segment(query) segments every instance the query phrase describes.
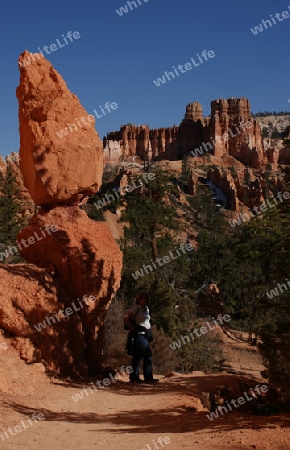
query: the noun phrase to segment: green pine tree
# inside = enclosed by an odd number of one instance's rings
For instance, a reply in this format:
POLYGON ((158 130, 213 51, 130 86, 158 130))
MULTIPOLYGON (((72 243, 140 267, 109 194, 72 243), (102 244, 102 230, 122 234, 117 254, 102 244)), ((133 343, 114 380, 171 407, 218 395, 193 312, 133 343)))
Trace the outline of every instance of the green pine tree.
MULTIPOLYGON (((15 245, 16 237, 23 226, 24 222, 21 213, 21 203, 19 200, 19 193, 20 191, 17 185, 15 177, 11 168, 8 166, 5 176, 2 175, 0 179, 0 242, 6 246, 15 245)), ((17 262, 22 259, 17 255, 15 256, 11 256, 3 261, 6 263, 12 263, 17 262)))
POLYGON ((3 243, 8 244, 16 241, 15 240, 16 236, 22 227, 23 223, 23 220, 20 215, 21 211, 21 204, 19 201, 19 193, 20 191, 16 183, 16 180, 12 170, 10 167, 8 167, 5 176, 0 178, 0 241, 3 243))

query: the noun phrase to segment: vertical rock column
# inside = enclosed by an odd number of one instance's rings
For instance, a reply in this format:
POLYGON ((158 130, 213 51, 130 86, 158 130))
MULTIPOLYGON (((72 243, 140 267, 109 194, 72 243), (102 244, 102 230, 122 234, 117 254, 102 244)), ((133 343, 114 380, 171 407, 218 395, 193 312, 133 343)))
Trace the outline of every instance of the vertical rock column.
POLYGON ((20 86, 16 89, 19 102, 20 142, 20 166, 26 186, 33 200, 41 209, 32 219, 27 228, 21 231, 17 237, 18 243, 22 243, 20 252, 23 258, 52 273, 60 286, 59 299, 69 308, 74 302, 75 306, 67 322, 71 339, 69 344, 77 371, 84 373, 90 368, 93 373, 97 368, 101 360, 103 323, 109 303, 119 286, 122 264, 122 255, 109 230, 105 224, 90 220, 79 205, 100 188, 103 170, 103 152, 102 143, 95 129, 93 116, 89 116, 75 95, 70 92, 61 76, 43 56, 25 51, 19 58, 20 78, 20 86), (84 303, 83 298, 92 300, 84 303), (30 64, 24 64, 29 60, 30 64))

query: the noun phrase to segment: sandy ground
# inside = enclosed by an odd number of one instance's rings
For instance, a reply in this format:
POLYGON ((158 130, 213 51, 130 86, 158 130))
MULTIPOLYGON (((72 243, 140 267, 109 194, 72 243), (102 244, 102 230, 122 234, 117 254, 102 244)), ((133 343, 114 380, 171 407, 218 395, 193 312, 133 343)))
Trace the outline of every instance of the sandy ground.
POLYGON ((257 376, 260 364, 255 348, 236 342, 225 336, 227 366, 239 368, 241 372, 247 371, 247 375, 240 375, 225 373, 206 375, 198 372, 188 375, 172 374, 168 377, 158 376, 160 382, 156 385, 131 385, 127 376, 104 388, 94 389, 88 382, 77 382, 61 380, 54 378, 48 379, 43 372, 42 365, 27 365, 18 359, 16 351, 11 346, 0 354, 0 449, 9 450, 59 450, 63 449, 86 450, 147 450, 174 449, 235 450, 239 449, 280 450, 290 450, 290 418, 285 414, 270 416, 253 416, 239 407, 211 421, 206 417, 209 413, 206 397, 207 392, 229 386, 232 399, 239 397, 238 387, 242 381, 253 387, 266 382, 257 376), (32 421, 33 413, 44 415, 44 421, 32 421), (77 394, 82 394, 83 398, 76 401, 72 398, 77 394))
POLYGON ((82 400, 75 402, 71 396, 83 390, 83 385, 65 383, 54 380, 37 396, 22 397, 5 394, 1 400, 1 433, 4 428, 10 437, 0 444, 1 449, 59 450, 72 448, 76 450, 107 449, 133 450, 138 449, 154 450, 162 448, 175 449, 247 449, 254 448, 258 449, 285 450, 290 449, 290 419, 285 415, 267 417, 251 416, 236 410, 211 421, 206 416, 207 412, 198 399, 199 393, 215 386, 233 382, 234 375, 212 376, 177 376, 161 379, 159 384, 154 386, 147 385, 139 386, 120 381, 104 389, 88 391, 82 400), (7 430, 10 425, 12 430, 23 421, 28 426, 27 418, 35 412, 44 414, 46 420, 33 423, 29 428, 11 436, 7 430), (170 443, 161 445, 159 437, 170 438, 170 443))

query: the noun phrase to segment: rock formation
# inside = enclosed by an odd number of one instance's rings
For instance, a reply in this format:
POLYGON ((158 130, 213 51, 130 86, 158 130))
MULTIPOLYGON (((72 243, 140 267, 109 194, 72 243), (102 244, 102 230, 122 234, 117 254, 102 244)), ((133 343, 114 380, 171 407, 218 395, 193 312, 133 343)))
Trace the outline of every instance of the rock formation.
POLYGON ((262 181, 254 175, 252 170, 248 168, 244 168, 243 170, 237 170, 233 167, 231 170, 223 168, 216 168, 208 171, 207 178, 219 188, 220 188, 227 198, 227 209, 237 212, 242 212, 244 204, 248 208, 252 208, 255 206, 259 206, 264 200, 263 194, 262 181))
POLYGON ((5 173, 6 169, 6 165, 4 160, 3 159, 1 155, 0 158, 0 171, 1 173, 5 173))
POLYGON ((195 121, 199 120, 203 121, 203 112, 201 104, 197 102, 192 102, 194 103, 189 103, 186 107, 186 111, 184 119, 187 119, 195 121))
POLYGON ((124 126, 118 131, 109 133, 104 140, 104 157, 106 162, 113 163, 122 160, 129 160, 135 155, 139 156, 144 160, 173 159, 179 159, 195 150, 197 156, 204 155, 208 152, 219 157, 230 155, 244 164, 250 164, 256 168, 265 166, 268 161, 263 145, 259 125, 250 112, 250 102, 244 98, 232 98, 227 100, 221 99, 211 102, 211 118, 204 118, 202 114, 202 107, 197 101, 187 105, 184 118, 179 126, 150 130, 147 125, 140 126, 130 125, 124 126))
POLYGON ((232 174, 228 170, 222 169, 216 169, 210 170, 207 174, 207 179, 211 181, 216 186, 221 189, 227 198, 227 208, 237 212, 238 208, 238 201, 237 192, 232 174))
MULTIPOLYGON (((86 337, 86 351, 88 359, 92 364, 96 354, 100 355, 102 342, 102 328, 106 313, 107 306, 113 294, 119 286, 120 281, 121 255, 109 229, 106 224, 89 219, 84 211, 77 206, 71 206, 65 207, 59 206, 47 212, 42 209, 30 222, 29 226, 22 230, 17 237, 19 244, 24 238, 27 242, 30 236, 38 236, 40 240, 35 239, 35 244, 22 248, 21 255, 26 260, 44 268, 52 274, 67 295, 67 300, 63 300, 65 307, 70 307, 74 301, 77 306, 77 299, 81 299, 85 296, 89 297, 93 296, 96 300, 88 304, 77 313, 81 320, 82 329, 86 337), (54 226, 58 227, 56 231, 48 234, 44 231, 54 226)), ((79 325, 73 317, 70 327, 76 327, 76 333, 79 325)))
POLYGON ((248 100, 244 98, 237 99, 231 98, 226 100, 221 99, 211 102, 211 117, 209 126, 210 134, 216 144, 213 151, 213 154, 221 157, 228 154, 244 164, 259 168, 267 164, 267 160, 261 136, 260 128, 258 124, 251 115, 250 108, 250 104, 248 100))
POLYGON ((188 183, 188 194, 195 196, 197 192, 198 179, 198 175, 193 171, 191 169, 188 183))
POLYGON ((62 78, 45 58, 35 54, 32 63, 26 67, 21 63, 31 55, 25 51, 19 58, 21 78, 17 93, 19 104, 20 136, 20 165, 24 181, 31 196, 40 209, 27 226, 17 237, 17 243, 21 256, 31 264, 0 267, 6 278, 11 278, 11 290, 5 289, 5 308, 0 308, 0 326, 15 335, 15 344, 26 361, 41 361, 51 370, 68 374, 73 372, 83 375, 96 372, 101 363, 103 323, 108 305, 119 286, 122 263, 122 255, 106 225, 90 220, 78 206, 91 194, 97 192, 100 187, 103 169, 102 144, 93 126, 70 130, 68 138, 61 138, 57 133, 78 117, 87 115, 75 95, 69 92, 62 78), (44 321, 45 329, 38 331, 33 327, 50 315, 49 324, 44 321), (55 310, 64 310, 59 317, 55 310))
POLYGON ((46 59, 40 55, 34 55, 34 61, 23 68, 23 63, 29 56, 29 52, 24 52, 19 59, 19 64, 21 75, 21 83, 17 90, 17 97, 19 101, 20 141, 20 165, 26 185, 34 202, 39 205, 62 204, 75 204, 81 199, 96 192, 101 185, 102 167, 102 143, 94 127, 95 118, 92 122, 87 122, 88 115, 79 102, 76 96, 69 91, 63 79, 46 59), (87 124, 82 124, 82 117, 87 124), (62 171, 66 166, 66 173, 62 171))
POLYGON ((0 264, 1 277, 0 300, 0 323, 3 330, 13 336, 13 346, 18 349, 21 357, 29 363, 44 361, 48 370, 58 372, 60 367, 63 374, 68 372, 73 368, 74 360, 69 346, 68 327, 68 318, 49 326, 45 319, 52 316, 64 306, 58 299, 58 286, 51 275, 43 269, 36 267, 31 264, 4 265, 0 264), (45 320, 45 326, 38 332, 34 327, 45 320))

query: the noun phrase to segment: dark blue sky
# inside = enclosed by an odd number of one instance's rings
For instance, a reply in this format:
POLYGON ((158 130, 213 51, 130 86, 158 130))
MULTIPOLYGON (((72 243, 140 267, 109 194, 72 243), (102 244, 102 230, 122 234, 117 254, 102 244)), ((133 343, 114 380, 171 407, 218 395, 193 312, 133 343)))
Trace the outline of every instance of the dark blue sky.
POLYGON ((26 49, 34 53, 46 46, 56 43, 56 39, 63 43, 62 35, 67 35, 68 31, 78 31, 82 37, 46 56, 65 80, 69 89, 76 94, 90 115, 107 102, 117 102, 118 109, 97 120, 96 128, 101 138, 108 132, 118 129, 122 123, 148 124, 153 128, 179 124, 183 117, 186 104, 196 100, 202 103, 205 115, 210 112, 210 101, 218 98, 239 97, 249 97, 253 113, 262 110, 290 110, 289 55, 290 17, 255 35, 249 30, 275 14, 289 11, 290 1, 258 0, 245 0, 241 2, 230 0, 205 0, 198 2, 191 0, 136 0, 138 7, 121 16, 116 13, 117 9, 128 3, 124 0, 95 0, 71 1, 66 0, 43 2, 33 0, 21 1, 5 1, 1 8, 1 28, 0 141, 0 155, 6 155, 19 149, 18 118, 18 104, 14 93, 19 83, 18 56, 26 49), (183 65, 204 50, 213 50, 216 56, 205 63, 158 87, 152 82, 174 66, 183 65))

